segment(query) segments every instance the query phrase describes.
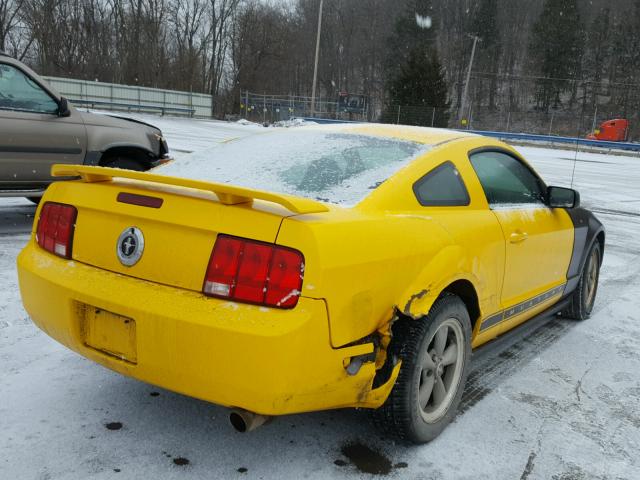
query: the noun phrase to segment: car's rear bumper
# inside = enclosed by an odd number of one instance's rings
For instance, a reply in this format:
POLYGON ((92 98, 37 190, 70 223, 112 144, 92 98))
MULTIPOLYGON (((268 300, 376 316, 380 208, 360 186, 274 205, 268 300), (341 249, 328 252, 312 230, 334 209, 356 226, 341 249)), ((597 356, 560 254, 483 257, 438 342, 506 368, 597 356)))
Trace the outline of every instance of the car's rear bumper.
POLYGON ((226 406, 239 407, 262 414, 273 415, 352 406, 378 406, 383 402, 391 387, 390 383, 371 392, 375 366, 366 362, 354 377, 344 371, 349 358, 372 351, 371 343, 339 349, 330 348, 326 303, 320 299, 301 298, 297 307, 291 310, 270 309, 207 298, 198 293, 157 284, 114 273, 80 263, 61 259, 42 250, 31 240, 18 257, 19 282, 24 305, 34 322, 51 337, 82 355, 118 372, 165 388, 226 406), (86 345, 86 305, 132 319, 135 323, 135 362, 129 362, 86 345))

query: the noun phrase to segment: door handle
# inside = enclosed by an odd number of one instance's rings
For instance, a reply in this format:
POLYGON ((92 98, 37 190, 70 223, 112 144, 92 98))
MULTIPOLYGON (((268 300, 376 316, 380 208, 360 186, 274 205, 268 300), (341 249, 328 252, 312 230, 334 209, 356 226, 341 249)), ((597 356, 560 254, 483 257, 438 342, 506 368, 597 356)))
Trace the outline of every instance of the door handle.
POLYGON ((510 238, 510 242, 514 244, 520 243, 524 241, 528 238, 528 234, 519 230, 512 233, 511 232, 510 238))

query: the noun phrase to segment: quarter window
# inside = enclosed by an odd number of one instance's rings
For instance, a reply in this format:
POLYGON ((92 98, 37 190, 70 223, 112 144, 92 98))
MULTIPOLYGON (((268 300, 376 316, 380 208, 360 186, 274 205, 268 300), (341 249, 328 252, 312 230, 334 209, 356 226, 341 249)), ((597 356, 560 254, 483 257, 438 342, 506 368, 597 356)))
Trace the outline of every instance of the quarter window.
POLYGON ((4 64, 0 64, 0 109, 52 114, 56 113, 58 109, 57 103, 36 83, 29 77, 20 70, 10 65, 4 64))
POLYGON ((413 189, 416 196, 419 202, 422 206, 464 206, 470 204, 470 199, 467 190, 461 177, 458 171, 452 162, 446 162, 435 168, 415 183, 413 189))
POLYGON ((485 151, 472 154, 470 160, 484 190, 488 203, 492 206, 518 204, 544 204, 544 191, 542 182, 529 168, 516 158, 503 152, 491 151, 485 151))

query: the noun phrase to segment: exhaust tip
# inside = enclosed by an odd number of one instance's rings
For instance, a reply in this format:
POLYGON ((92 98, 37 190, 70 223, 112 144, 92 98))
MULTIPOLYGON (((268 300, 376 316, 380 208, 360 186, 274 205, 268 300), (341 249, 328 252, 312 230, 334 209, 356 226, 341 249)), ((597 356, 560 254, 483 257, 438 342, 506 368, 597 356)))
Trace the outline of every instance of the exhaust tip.
POLYGON ((247 430, 247 425, 244 419, 240 413, 236 411, 231 411, 229 418, 231 424, 235 429, 237 431, 244 434, 247 430))
POLYGON ((237 431, 243 433, 254 430, 269 421, 271 417, 269 417, 251 412, 241 409, 234 409, 230 412, 229 419, 231 424, 235 429, 237 431))

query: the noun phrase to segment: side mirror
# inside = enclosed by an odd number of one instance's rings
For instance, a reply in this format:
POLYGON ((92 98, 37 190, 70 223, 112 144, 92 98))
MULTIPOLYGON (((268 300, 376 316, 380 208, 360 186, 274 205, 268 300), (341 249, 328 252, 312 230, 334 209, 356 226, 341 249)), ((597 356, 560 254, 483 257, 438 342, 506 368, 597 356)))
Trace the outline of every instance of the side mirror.
POLYGON ((578 192, 572 189, 561 187, 551 186, 547 188, 547 205, 552 208, 576 208, 580 206, 580 196, 578 192))
POLYGON ((68 101, 65 97, 61 97, 58 103, 58 113, 57 113, 59 117, 69 117, 71 114, 71 110, 70 112, 68 101))

